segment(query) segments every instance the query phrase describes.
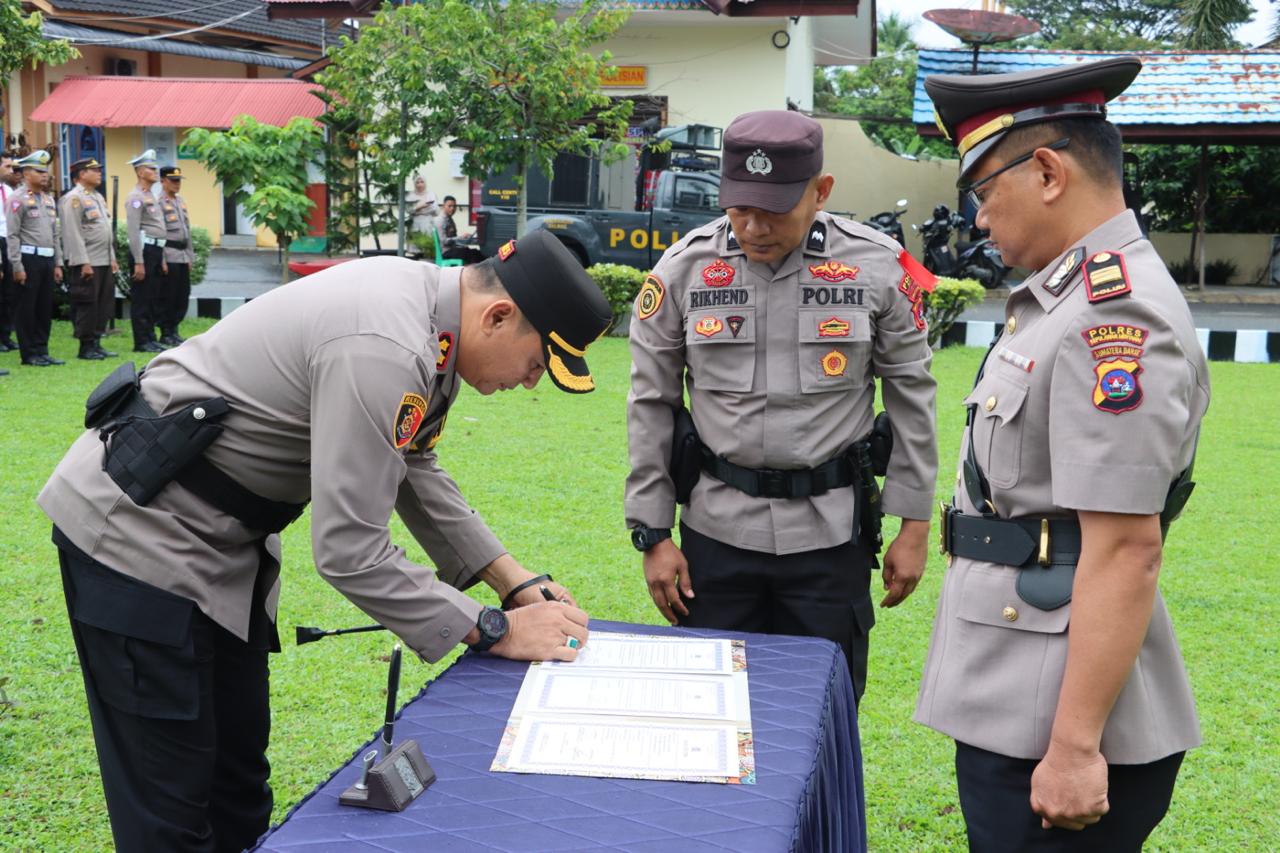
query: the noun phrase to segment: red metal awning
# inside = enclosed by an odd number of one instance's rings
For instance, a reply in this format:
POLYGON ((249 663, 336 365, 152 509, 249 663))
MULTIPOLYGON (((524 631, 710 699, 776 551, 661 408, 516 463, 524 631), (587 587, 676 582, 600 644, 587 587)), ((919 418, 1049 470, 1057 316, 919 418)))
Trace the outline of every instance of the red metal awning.
POLYGON ((264 123, 281 127, 297 116, 315 119, 324 112, 325 104, 312 93, 320 90, 317 85, 294 79, 236 79, 91 76, 70 76, 57 85, 53 92, 30 114, 33 121, 79 124, 96 127, 189 127, 228 128, 238 116, 247 114, 264 123))

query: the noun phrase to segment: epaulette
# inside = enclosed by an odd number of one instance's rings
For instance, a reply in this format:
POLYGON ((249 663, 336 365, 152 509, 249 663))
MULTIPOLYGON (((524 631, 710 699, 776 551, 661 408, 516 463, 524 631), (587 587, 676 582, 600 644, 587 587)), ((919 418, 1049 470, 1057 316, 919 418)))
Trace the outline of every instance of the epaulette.
POLYGON ((674 257, 696 242, 716 237, 721 231, 729 228, 728 220, 725 215, 688 232, 666 250, 665 255, 669 257, 674 257))
POLYGON ((1084 276, 1087 298, 1090 303, 1100 302, 1128 294, 1132 291, 1122 255, 1117 252, 1100 252, 1091 256, 1084 264, 1084 276))
POLYGON ((896 241, 879 231, 862 223, 833 215, 830 218, 831 224, 846 235, 872 242, 891 251, 896 255, 902 248, 896 241))

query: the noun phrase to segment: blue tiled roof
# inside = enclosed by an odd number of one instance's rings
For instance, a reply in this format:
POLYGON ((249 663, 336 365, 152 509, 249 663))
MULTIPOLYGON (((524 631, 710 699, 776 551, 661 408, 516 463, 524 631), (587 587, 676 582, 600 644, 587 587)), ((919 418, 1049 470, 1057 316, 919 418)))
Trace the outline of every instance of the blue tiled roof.
MULTIPOLYGON (((1115 56, 1136 55, 1144 62, 1144 68, 1128 90, 1108 104, 1108 119, 1121 126, 1280 123, 1280 50, 1226 53, 1188 52, 1113 53, 1058 51, 1010 51, 982 50, 978 59, 979 74, 1006 73, 1094 61, 1115 56)), ((973 55, 969 49, 921 49, 914 91, 913 120, 918 124, 934 124, 934 110, 922 84, 926 77, 935 74, 969 74, 973 55)))

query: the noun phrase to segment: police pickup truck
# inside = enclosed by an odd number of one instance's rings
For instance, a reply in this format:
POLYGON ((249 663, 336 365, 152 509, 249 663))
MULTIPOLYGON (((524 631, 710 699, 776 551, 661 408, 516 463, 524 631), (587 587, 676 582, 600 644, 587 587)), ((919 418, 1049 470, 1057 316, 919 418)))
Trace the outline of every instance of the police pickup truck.
MULTIPOLYGON (((689 231, 719 217, 719 158, 704 152, 720 150, 720 129, 701 125, 690 125, 658 131, 655 140, 670 143, 668 151, 656 152, 649 145, 617 162, 606 164, 597 159, 566 153, 556 159, 551 180, 538 169, 528 174, 528 230, 545 227, 574 252, 585 267, 598 263, 619 263, 645 270, 652 269, 664 251, 689 231)), ((492 175, 483 186, 475 224, 480 251, 488 257, 515 236, 517 185, 509 172, 492 175)))

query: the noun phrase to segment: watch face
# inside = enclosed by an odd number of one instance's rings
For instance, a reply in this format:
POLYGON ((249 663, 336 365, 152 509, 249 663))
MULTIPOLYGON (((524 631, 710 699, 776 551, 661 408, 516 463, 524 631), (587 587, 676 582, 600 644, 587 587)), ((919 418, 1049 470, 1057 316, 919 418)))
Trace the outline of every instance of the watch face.
POLYGON ((504 612, 496 608, 487 608, 481 612, 478 624, 482 632, 490 637, 499 639, 504 636, 508 628, 508 621, 504 612))

